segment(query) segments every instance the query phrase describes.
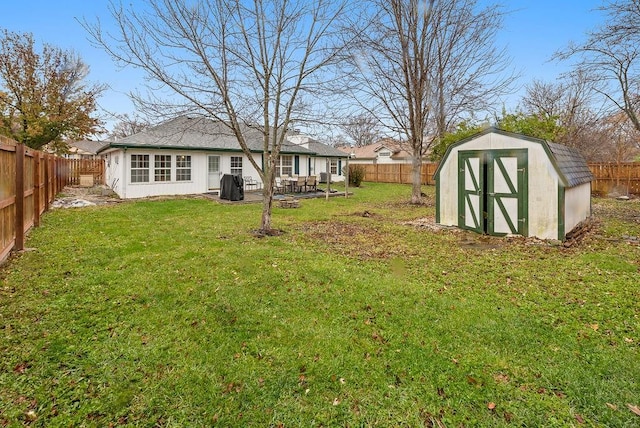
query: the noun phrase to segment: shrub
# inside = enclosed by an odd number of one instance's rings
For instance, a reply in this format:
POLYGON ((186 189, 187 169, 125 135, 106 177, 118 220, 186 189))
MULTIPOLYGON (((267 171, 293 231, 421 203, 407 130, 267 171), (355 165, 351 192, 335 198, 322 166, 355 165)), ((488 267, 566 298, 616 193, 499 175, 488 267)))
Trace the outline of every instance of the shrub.
POLYGON ((359 187, 365 176, 366 171, 364 165, 351 164, 353 165, 349 165, 348 178, 349 176, 349 183, 355 187, 359 187))

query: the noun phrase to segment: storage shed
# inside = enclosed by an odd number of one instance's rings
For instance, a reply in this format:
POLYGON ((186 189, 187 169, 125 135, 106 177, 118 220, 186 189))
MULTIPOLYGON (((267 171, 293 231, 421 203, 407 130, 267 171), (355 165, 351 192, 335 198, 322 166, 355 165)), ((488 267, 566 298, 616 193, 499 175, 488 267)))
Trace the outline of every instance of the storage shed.
POLYGON ((591 187, 592 175, 583 157, 573 148, 539 139, 508 132, 492 127, 450 146, 445 154, 434 175, 436 183, 436 223, 498 236, 515 235, 562 240, 579 223, 591 216, 591 187))

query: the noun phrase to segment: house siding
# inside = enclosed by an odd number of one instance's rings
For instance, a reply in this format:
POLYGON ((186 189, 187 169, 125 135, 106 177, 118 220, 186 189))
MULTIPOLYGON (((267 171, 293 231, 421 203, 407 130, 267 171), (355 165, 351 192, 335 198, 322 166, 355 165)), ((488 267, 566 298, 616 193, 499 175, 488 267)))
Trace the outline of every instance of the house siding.
MULTIPOLYGON (((259 181, 259 175, 244 153, 237 153, 206 151, 139 149, 125 149, 110 151, 104 155, 107 162, 107 183, 120 197, 126 199, 159 196, 198 194, 210 191, 208 187, 208 155, 220 155, 220 167, 221 175, 231 173, 231 156, 239 156, 243 157, 242 166, 242 176, 250 176, 259 181), (149 182, 138 183, 131 180, 131 155, 149 155, 149 182), (154 160, 156 155, 171 155, 171 181, 154 182, 154 160), (176 155, 186 155, 191 156, 191 181, 176 181, 176 155)), ((261 162, 261 154, 254 154, 253 157, 259 166, 261 162)))

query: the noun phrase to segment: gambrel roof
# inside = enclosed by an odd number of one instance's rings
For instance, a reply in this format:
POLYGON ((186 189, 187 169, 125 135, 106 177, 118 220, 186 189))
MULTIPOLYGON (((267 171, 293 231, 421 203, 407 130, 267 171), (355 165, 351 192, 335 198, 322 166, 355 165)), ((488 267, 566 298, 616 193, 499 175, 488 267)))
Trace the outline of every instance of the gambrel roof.
POLYGON ((546 142, 551 152, 554 156, 558 168, 565 179, 568 187, 573 187, 585 183, 593 181, 593 176, 584 158, 579 151, 574 148, 559 144, 550 142, 546 142))
MULTIPOLYGON (((564 186, 568 187, 572 187, 593 181, 593 176, 586 161, 577 149, 564 145, 552 142, 542 139, 521 134, 509 132, 495 127, 488 127, 482 131, 459 141, 448 147, 443 159, 449 156, 451 149, 458 146, 487 134, 494 133, 514 138, 528 141, 540 144, 548 155, 549 159, 556 170, 564 186)), ((441 163, 436 170, 434 176, 438 175, 441 163)))

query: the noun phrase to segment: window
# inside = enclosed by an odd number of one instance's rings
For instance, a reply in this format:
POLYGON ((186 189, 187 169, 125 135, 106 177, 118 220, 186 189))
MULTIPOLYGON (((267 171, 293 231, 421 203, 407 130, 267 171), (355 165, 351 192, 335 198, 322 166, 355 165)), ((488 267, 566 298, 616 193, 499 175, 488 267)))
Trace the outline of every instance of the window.
POLYGON ((233 175, 237 175, 242 176, 242 157, 238 156, 231 156, 231 168, 230 173, 233 175))
POLYGON ((155 155, 154 160, 154 181, 158 182, 171 181, 171 155, 155 155))
POLYGON ((131 182, 134 183, 149 182, 149 155, 139 155, 131 154, 131 182))
POLYGON ((176 158, 176 181, 191 181, 191 156, 187 155, 177 155, 176 158))
POLYGON ((292 165, 293 167, 293 156, 289 155, 282 155, 279 159, 279 164, 276 171, 277 176, 281 176, 286 175, 291 176, 293 172, 292 165))
POLYGON ((330 170, 331 174, 333 175, 337 175, 338 173, 338 161, 335 159, 331 159, 330 170))

